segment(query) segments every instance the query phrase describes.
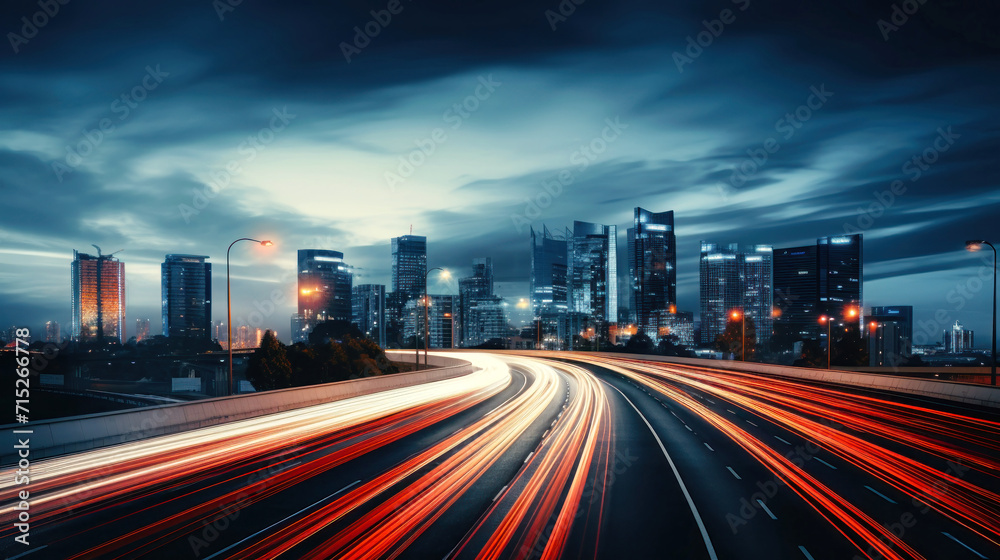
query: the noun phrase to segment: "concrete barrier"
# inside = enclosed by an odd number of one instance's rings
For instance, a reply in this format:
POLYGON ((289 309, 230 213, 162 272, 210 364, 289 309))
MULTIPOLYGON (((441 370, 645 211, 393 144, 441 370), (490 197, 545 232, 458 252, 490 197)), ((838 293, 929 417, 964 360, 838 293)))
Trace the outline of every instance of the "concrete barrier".
MULTIPOLYGON (((13 445, 20 439, 30 438, 30 459, 34 460, 210 426, 406 387, 468 375, 476 370, 467 360, 431 355, 428 360, 431 369, 310 386, 216 398, 197 401, 70 417, 53 420, 0 426, 9 441, 0 452, 0 465, 13 465, 18 461, 13 445), (12 430, 31 430, 32 434, 15 434, 12 430)), ((403 361, 405 354, 390 353, 391 359, 403 361)))
MULTIPOLYGON (((759 363, 635 354, 601 353, 601 357, 618 357, 630 359, 672 363, 711 368, 759 373, 761 374, 885 390, 965 403, 994 408, 1000 408, 1000 387, 984 385, 856 372, 795 367, 759 363)), ((569 353, 564 357, 572 357, 569 353)))

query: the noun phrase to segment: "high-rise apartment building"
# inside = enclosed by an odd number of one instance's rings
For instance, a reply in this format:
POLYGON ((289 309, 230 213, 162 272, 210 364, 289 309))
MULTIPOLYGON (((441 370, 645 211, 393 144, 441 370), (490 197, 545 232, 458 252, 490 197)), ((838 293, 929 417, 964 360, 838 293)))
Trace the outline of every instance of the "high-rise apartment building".
POLYGON ((913 306, 877 306, 871 308, 865 319, 868 323, 869 347, 869 365, 876 366, 897 367, 907 360, 912 354, 913 318, 913 306))
POLYGON ((78 342, 98 342, 115 339, 123 343, 125 334, 125 275, 124 264, 112 255, 102 255, 99 249, 97 257, 74 250, 74 259, 71 266, 71 300, 72 314, 71 337, 78 342))
POLYGON ((45 327, 45 333, 46 331, 45 340, 46 342, 57 343, 61 342, 61 333, 60 324, 55 321, 47 321, 45 327))
POLYGON ((169 254, 161 265, 161 284, 162 332, 166 337, 211 340, 212 298, 211 263, 206 262, 207 256, 169 254))
POLYGON ((377 284, 364 284, 353 287, 352 322, 369 338, 374 341, 381 347, 386 347, 386 294, 385 285, 377 284))
POLYGON ((739 311, 754 322, 757 343, 762 344, 770 339, 772 327, 773 282, 772 277, 772 248, 767 245, 754 245, 740 248, 737 244, 724 245, 702 242, 700 264, 701 334, 701 344, 710 345, 724 330, 732 312, 739 311))
POLYGON ((617 226, 575 221, 572 235, 568 241, 569 260, 568 277, 568 306, 570 310, 590 316, 606 330, 607 326, 617 322, 618 309, 617 248, 617 226))
POLYGON ((426 287, 427 261, 427 240, 426 236, 405 235, 391 239, 392 263, 391 269, 392 279, 392 291, 405 295, 406 299, 413 299, 422 297, 426 287))
POLYGON ((654 333, 658 331, 653 317, 657 312, 676 310, 676 241, 673 211, 654 213, 636 206, 632 227, 627 230, 627 246, 629 273, 629 294, 628 303, 631 317, 638 329, 655 339, 654 333))
POLYGON ((473 262, 473 272, 471 276, 459 279, 459 290, 457 311, 456 338, 462 346, 473 346, 482 343, 481 337, 485 327, 475 322, 481 320, 491 321, 495 319, 485 312, 489 301, 494 300, 494 283, 492 258, 475 258, 473 262), (484 306, 474 314, 470 310, 480 302, 484 301, 484 306))
POLYGON ((944 331, 944 347, 946 353, 959 354, 970 351, 974 348, 974 331, 966 329, 957 319, 955 323, 948 329, 944 331))
POLYGON ((299 249, 298 254, 298 312, 306 328, 310 332, 315 325, 324 321, 352 321, 352 273, 350 267, 343 261, 343 253, 337 251, 314 249, 299 249))

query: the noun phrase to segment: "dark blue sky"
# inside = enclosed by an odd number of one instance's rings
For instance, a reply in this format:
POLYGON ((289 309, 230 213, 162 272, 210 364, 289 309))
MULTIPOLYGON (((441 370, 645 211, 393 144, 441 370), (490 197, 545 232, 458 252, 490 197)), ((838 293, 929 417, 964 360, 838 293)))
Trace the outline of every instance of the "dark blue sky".
POLYGON ((928 0, 924 5, 883 1, 803 2, 730 1, 669 3, 588 0, 584 2, 261 2, 69 2, 49 17, 36 2, 15 0, 0 7, 5 43, 0 50, 0 325, 69 321, 69 265, 73 249, 125 250, 129 320, 145 316, 159 329, 159 264, 167 253, 207 254, 215 264, 216 319, 223 317, 225 248, 237 236, 272 237, 274 249, 234 248, 234 316, 241 317, 283 295, 263 324, 287 338, 293 303, 296 248, 340 249, 360 271, 356 282, 388 283, 389 238, 409 231, 429 236, 429 261, 465 275, 474 256, 492 256, 504 296, 527 296, 528 225, 569 226, 574 219, 620 225, 622 240, 634 206, 677 212, 680 308, 697 311, 697 254, 700 239, 792 246, 853 229, 865 232, 865 305, 912 304, 929 332, 957 319, 976 330, 980 347, 988 342, 989 291, 977 276, 982 260, 961 250, 966 238, 1000 239, 998 67, 1000 8, 969 1, 928 0))

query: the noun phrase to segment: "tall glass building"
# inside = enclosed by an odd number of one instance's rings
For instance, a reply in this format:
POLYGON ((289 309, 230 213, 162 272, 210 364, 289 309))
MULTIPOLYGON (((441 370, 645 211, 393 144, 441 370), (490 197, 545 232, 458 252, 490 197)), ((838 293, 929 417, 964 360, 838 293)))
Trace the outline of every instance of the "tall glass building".
MULTIPOLYGON (((816 245, 775 249, 774 254, 774 304, 777 310, 776 329, 795 340, 817 340, 825 335, 825 329, 820 328, 819 319, 823 315, 844 319, 846 309, 852 307, 861 308, 863 304, 863 238, 861 234, 850 235, 818 238, 816 245)), ((857 324, 864 320, 862 314, 858 313, 857 324)))
POLYGON ((877 306, 872 308, 866 318, 868 322, 869 344, 869 366, 879 366, 896 367, 904 363, 912 354, 913 318, 913 306, 877 306))
POLYGON ((701 338, 700 342, 704 345, 712 344, 718 335, 724 332, 731 313, 735 310, 743 312, 755 324, 756 343, 763 344, 769 340, 772 332, 773 278, 772 248, 767 245, 754 245, 741 247, 736 244, 722 245, 703 241, 701 245, 700 272, 701 338))
POLYGON ((458 316, 456 340, 460 341, 460 346, 473 346, 482 343, 481 336, 483 329, 482 325, 478 325, 473 321, 488 316, 478 311, 474 316, 471 309, 481 301, 494 299, 494 283, 492 258, 475 258, 473 262, 473 272, 471 276, 459 279, 458 316))
POLYGON ((617 226, 575 221, 572 235, 569 239, 568 306, 571 311, 582 313, 594 319, 605 328, 610 324, 617 323, 618 312, 617 265, 617 226))
POLYGON ((425 236, 406 235, 391 239, 392 261, 391 269, 392 279, 392 292, 404 294, 407 299, 421 298, 425 290, 427 267, 427 240, 425 236))
POLYGON ((94 256, 74 250, 74 259, 71 266, 71 300, 72 314, 71 337, 80 342, 105 341, 116 338, 119 342, 125 341, 125 277, 124 264, 112 255, 102 255, 94 256))
POLYGON ((343 260, 343 253, 337 251, 313 249, 300 249, 298 253, 298 313, 305 325, 306 330, 310 331, 317 323, 329 320, 352 321, 352 274, 350 268, 343 260))
POLYGON ((627 230, 627 246, 629 273, 629 303, 630 314, 638 329, 654 338, 653 333, 657 331, 654 318, 658 312, 676 310, 676 242, 673 211, 654 213, 637 206, 634 210, 633 226, 627 230))
POLYGON ((161 285, 162 331, 165 336, 173 338, 186 338, 211 340, 212 299, 211 264, 206 262, 207 256, 172 254, 167 256, 161 266, 161 285))
POLYGON ((352 310, 352 320, 365 335, 382 347, 386 347, 386 296, 385 285, 377 284, 364 284, 353 287, 352 310))
POLYGON ((531 228, 531 267, 530 290, 535 317, 551 314, 565 313, 568 308, 567 278, 568 266, 568 238, 572 236, 567 229, 565 236, 555 236, 544 226, 540 233, 531 228))

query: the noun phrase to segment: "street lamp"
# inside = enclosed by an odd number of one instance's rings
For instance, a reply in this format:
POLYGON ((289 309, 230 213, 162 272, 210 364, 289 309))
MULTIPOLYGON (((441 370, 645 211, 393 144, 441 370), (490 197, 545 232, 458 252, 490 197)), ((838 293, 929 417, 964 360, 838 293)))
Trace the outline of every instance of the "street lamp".
POLYGON ((742 311, 736 310, 731 311, 731 316, 733 320, 741 320, 742 324, 741 335, 741 361, 746 361, 745 350, 745 315, 742 311))
POLYGON ((831 326, 830 326, 834 318, 823 315, 818 319, 821 324, 825 322, 827 326, 827 347, 828 361, 827 370, 831 369, 831 351, 832 347, 831 326))
MULTIPOLYGON (((446 269, 439 267, 435 267, 428 270, 425 274, 425 282, 424 299, 423 303, 425 312, 424 315, 425 320, 424 324, 425 330, 425 342, 424 365, 427 366, 427 357, 429 342, 429 324, 428 309, 430 304, 427 287, 429 274, 435 270, 440 270, 442 278, 450 278, 450 272, 446 269)), ((419 370, 419 347, 415 342, 415 347, 417 366, 419 370)))
POLYGON ((985 240, 970 240, 966 242, 966 249, 971 252, 975 252, 981 250, 983 245, 987 245, 994 250, 994 282, 992 314, 992 340, 991 373, 991 385, 996 386, 997 382, 996 370, 997 356, 996 342, 997 338, 997 253, 996 246, 985 240))
POLYGON ((241 238, 232 242, 227 250, 227 325, 228 329, 227 342, 229 362, 228 394, 233 395, 233 354, 232 331, 231 306, 230 275, 230 252, 233 246, 240 241, 251 241, 259 244, 263 246, 271 246, 274 244, 269 240, 262 241, 250 238, 241 238))

